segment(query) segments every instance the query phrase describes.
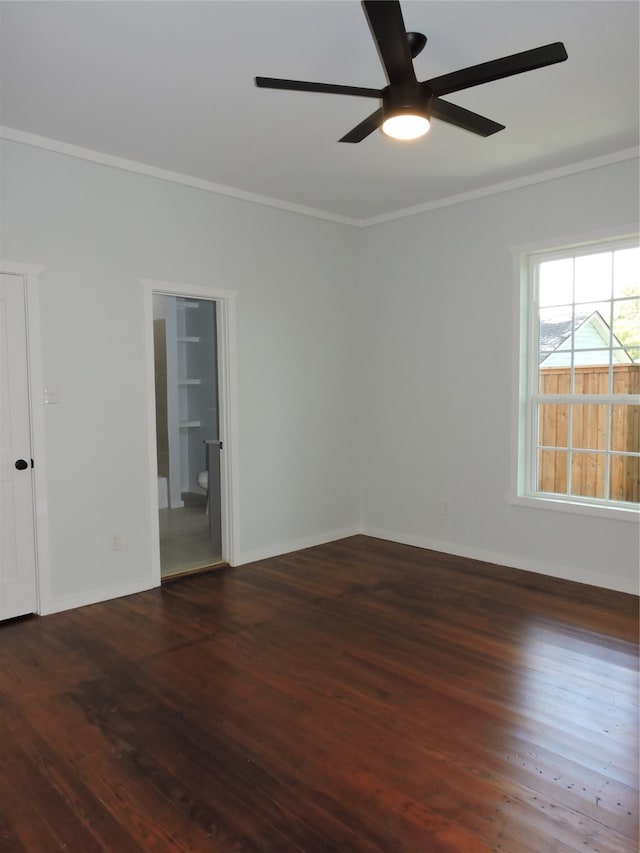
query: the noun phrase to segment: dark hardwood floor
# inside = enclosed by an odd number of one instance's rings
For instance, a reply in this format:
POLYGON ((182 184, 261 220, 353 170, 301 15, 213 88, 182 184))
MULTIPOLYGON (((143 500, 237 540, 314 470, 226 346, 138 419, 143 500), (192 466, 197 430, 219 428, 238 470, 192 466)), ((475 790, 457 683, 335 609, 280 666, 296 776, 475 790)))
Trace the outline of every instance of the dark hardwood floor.
POLYGON ((638 599, 630 596, 363 537, 357 537, 247 566, 189 577, 164 588, 52 616, 14 621, 0 626, 0 851, 217 851, 417 853, 523 853, 527 851, 626 853, 638 850, 638 599))

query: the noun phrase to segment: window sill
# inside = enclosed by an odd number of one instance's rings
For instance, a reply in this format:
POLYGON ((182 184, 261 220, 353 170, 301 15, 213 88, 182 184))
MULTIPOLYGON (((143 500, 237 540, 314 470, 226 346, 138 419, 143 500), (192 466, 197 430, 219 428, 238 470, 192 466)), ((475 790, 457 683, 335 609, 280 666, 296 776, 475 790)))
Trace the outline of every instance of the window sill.
POLYGON ((634 505, 624 506, 603 506, 575 501, 559 499, 545 496, 526 496, 509 494, 507 498, 508 502, 513 505, 537 509, 566 512, 587 516, 593 516, 621 521, 628 521, 638 523, 640 519, 640 508, 634 505))

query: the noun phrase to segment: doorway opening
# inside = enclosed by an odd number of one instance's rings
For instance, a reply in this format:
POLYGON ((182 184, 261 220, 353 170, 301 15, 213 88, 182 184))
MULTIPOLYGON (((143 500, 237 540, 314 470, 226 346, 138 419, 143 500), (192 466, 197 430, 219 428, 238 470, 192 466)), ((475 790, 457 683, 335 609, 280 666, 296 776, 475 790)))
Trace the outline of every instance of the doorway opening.
POLYGON ((161 287, 162 283, 142 281, 146 291, 146 322, 153 332, 148 336, 147 357, 150 381, 149 394, 150 468, 152 484, 152 554, 157 582, 163 581, 230 562, 232 529, 230 508, 231 480, 228 450, 231 418, 229 368, 230 294, 218 298, 208 289, 183 286, 161 287))
POLYGON ((153 293, 154 357, 156 401, 156 433, 161 577, 165 578, 222 563, 220 480, 220 443, 217 361, 216 307, 215 301, 153 293))

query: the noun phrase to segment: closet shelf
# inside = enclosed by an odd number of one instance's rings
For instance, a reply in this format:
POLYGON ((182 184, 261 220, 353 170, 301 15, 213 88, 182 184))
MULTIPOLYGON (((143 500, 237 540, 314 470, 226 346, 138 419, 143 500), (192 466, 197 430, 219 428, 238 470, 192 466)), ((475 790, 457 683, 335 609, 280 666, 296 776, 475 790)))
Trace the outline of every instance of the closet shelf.
POLYGON ((200 337, 192 336, 180 336, 176 339, 181 343, 200 343, 200 337))
POLYGON ((187 380, 182 380, 177 383, 181 386, 200 385, 202 380, 200 379, 185 379, 187 380))
POLYGON ((201 426, 201 420, 194 420, 192 421, 183 421, 178 424, 180 429, 196 428, 201 426))

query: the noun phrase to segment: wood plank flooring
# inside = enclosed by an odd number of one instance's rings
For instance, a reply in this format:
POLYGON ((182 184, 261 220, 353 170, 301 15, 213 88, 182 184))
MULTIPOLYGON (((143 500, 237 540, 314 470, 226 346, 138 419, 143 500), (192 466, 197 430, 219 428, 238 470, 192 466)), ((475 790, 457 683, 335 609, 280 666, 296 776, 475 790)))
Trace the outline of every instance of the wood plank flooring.
POLYGON ((363 537, 355 537, 247 566, 189 577, 158 590, 46 617, 14 621, 0 625, 0 851, 68 851, 214 851, 412 853, 576 853, 630 853, 638 850, 638 598, 363 537))

